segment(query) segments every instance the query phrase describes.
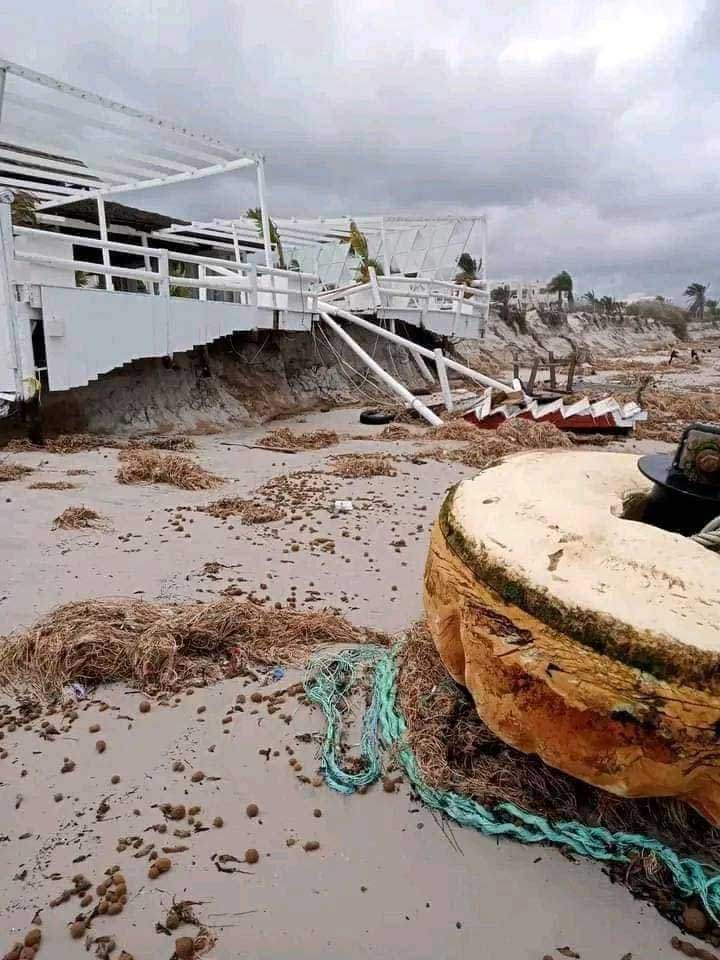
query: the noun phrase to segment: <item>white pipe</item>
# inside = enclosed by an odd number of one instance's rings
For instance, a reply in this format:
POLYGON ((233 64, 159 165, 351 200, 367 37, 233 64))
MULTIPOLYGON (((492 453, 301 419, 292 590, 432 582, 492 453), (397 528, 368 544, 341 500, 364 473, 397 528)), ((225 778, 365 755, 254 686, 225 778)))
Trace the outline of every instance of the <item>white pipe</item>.
POLYGON ((262 158, 257 160, 257 179, 258 191, 261 214, 261 221, 266 264, 266 267, 273 268, 273 259, 270 235, 269 221, 266 207, 265 194, 264 161, 262 158))
MULTIPOLYGON (((370 322, 365 320, 319 298, 318 303, 319 307, 350 322, 369 330, 375 334, 397 343, 418 354, 431 360, 435 360, 434 352, 370 322)), ((481 384, 505 391, 511 390, 510 384, 483 375, 449 358, 445 358, 446 366, 481 384)))
POLYGON ((394 392, 434 427, 440 425, 444 422, 426 406, 403 385, 396 380, 386 371, 335 321, 326 312, 320 311, 319 315, 365 364, 394 392))

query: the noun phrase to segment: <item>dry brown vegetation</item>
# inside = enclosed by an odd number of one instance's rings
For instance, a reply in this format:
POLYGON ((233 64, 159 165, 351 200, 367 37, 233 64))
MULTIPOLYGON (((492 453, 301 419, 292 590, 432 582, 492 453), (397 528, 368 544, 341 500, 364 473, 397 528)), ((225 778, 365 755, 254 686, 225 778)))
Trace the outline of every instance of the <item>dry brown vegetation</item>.
POLYGON ((99 514, 95 510, 82 506, 73 506, 65 509, 53 522, 53 529, 79 529, 96 528, 106 525, 107 521, 99 514))
MULTIPOLYGON (((401 424, 395 423, 390 423, 378 434, 378 439, 387 441, 400 440, 406 440, 418 438, 418 433, 401 424)), ((375 439, 375 436, 371 434, 362 435, 362 439, 375 439)))
POLYGON ((454 448, 434 447, 422 450, 422 456, 433 459, 459 462, 477 469, 483 469, 497 459, 526 449, 570 448, 574 443, 569 435, 551 424, 516 418, 503 423, 497 430, 481 429, 466 421, 456 420, 428 432, 435 437, 447 426, 447 432, 439 435, 447 440, 463 440, 463 446, 454 448))
POLYGON ((386 455, 367 454, 347 454, 331 457, 331 472, 337 476, 349 479, 354 478, 368 478, 378 476, 384 476, 393 477, 397 475, 391 464, 392 459, 386 455))
POLYGON ((0 638, 0 687, 13 690, 29 689, 44 697, 58 696, 66 684, 73 681, 89 684, 126 680, 147 689, 170 688, 195 676, 218 676, 228 672, 228 659, 232 668, 251 662, 276 665, 300 664, 320 645, 377 642, 383 637, 357 628, 330 612, 295 612, 227 598, 210 603, 160 604, 131 598, 87 600, 60 606, 26 630, 0 638))
POLYGON ((70 454, 91 451, 103 448, 132 449, 190 450, 196 446, 191 438, 184 436, 154 437, 135 438, 127 440, 115 437, 79 433, 77 434, 62 434, 44 439, 43 444, 34 444, 27 439, 19 438, 9 440, 3 449, 9 452, 22 452, 45 451, 57 454, 70 454))
POLYGON ((677 443, 685 426, 694 421, 720 423, 720 393, 707 391, 677 392, 660 391, 651 389, 643 393, 642 404, 648 415, 648 420, 637 425, 636 436, 641 439, 650 439, 677 443))
POLYGON ((283 448, 291 450, 305 450, 320 449, 340 443, 341 437, 334 430, 319 430, 308 432, 296 433, 286 428, 280 428, 268 433, 258 441, 258 446, 273 448, 283 448))
POLYGON ((77 488, 77 485, 67 481, 39 481, 29 485, 29 489, 38 490, 53 490, 64 491, 77 488))
POLYGON ((240 498, 222 498, 198 509, 220 519, 226 519, 232 516, 239 516, 243 523, 254 524, 264 524, 285 518, 285 512, 278 506, 240 498))
POLYGON ((0 464, 0 482, 14 481, 23 478, 32 472, 32 468, 26 466, 21 464, 10 461, 5 461, 0 464))
POLYGON ((162 454, 154 450, 129 450, 120 452, 120 466, 116 475, 119 482, 124 484, 147 483, 163 483, 189 490, 209 489, 219 485, 223 482, 222 478, 212 474, 193 461, 179 454, 162 454))

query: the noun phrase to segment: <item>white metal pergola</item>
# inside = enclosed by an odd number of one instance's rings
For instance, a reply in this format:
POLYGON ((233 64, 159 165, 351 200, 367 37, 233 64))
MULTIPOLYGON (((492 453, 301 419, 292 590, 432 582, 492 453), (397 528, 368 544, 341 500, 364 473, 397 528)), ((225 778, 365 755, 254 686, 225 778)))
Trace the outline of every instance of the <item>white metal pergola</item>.
MULTIPOLYGON (((265 192, 264 157, 170 122, 0 58, 0 186, 27 192, 40 201, 39 210, 44 211, 80 199, 96 199, 101 240, 108 241, 104 198, 210 177, 251 166, 255 166, 266 267, 273 265, 265 192)), ((109 251, 103 252, 105 266, 109 266, 109 251)))
MULTIPOLYGON (((334 284, 348 282, 347 267, 353 256, 348 243, 352 223, 367 237, 371 256, 381 263, 386 277, 395 272, 408 273, 429 279, 447 279, 455 272, 459 255, 470 248, 475 231, 479 229, 481 250, 479 280, 486 283, 487 218, 483 215, 475 217, 412 217, 376 215, 369 216, 304 219, 300 218, 279 218, 274 221, 287 261, 297 259, 300 269, 313 271, 334 284)), ((240 258, 240 251, 254 250, 257 245, 258 235, 256 222, 246 217, 230 220, 195 221, 190 224, 177 224, 158 232, 159 236, 202 239, 234 249, 236 258, 240 258)))

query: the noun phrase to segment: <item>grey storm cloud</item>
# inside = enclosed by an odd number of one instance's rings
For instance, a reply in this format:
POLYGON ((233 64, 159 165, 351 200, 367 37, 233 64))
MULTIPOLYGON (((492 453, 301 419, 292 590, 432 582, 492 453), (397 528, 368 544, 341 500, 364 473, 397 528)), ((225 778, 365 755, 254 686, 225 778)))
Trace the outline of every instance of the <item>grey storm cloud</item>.
MULTIPOLYGON (((720 293, 718 260, 720 163, 720 5, 690 0, 574 0, 474 3, 469 0, 292 2, 112 0, 108 3, 0 0, 0 55, 265 154, 271 211, 278 215, 334 215, 352 213, 488 213, 490 221, 489 273, 493 277, 543 278, 563 268, 574 274, 577 288, 623 296, 631 292, 661 293, 679 298, 689 281, 709 282, 720 293)), ((196 217, 240 215, 255 200, 252 179, 242 171, 186 188, 170 187, 147 198, 157 210, 196 217)))

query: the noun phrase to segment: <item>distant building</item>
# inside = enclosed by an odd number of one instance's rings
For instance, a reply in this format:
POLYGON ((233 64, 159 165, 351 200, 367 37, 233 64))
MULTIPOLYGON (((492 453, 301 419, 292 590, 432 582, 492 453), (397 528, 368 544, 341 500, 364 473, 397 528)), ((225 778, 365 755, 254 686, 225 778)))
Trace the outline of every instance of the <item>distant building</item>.
MULTIPOLYGON (((494 289, 499 286, 508 286, 511 291, 511 304, 523 308, 538 306, 558 306, 558 293, 548 290, 548 281, 499 280, 490 282, 490 290, 494 289)), ((562 293, 560 304, 567 305, 568 301, 567 294, 562 293)))

